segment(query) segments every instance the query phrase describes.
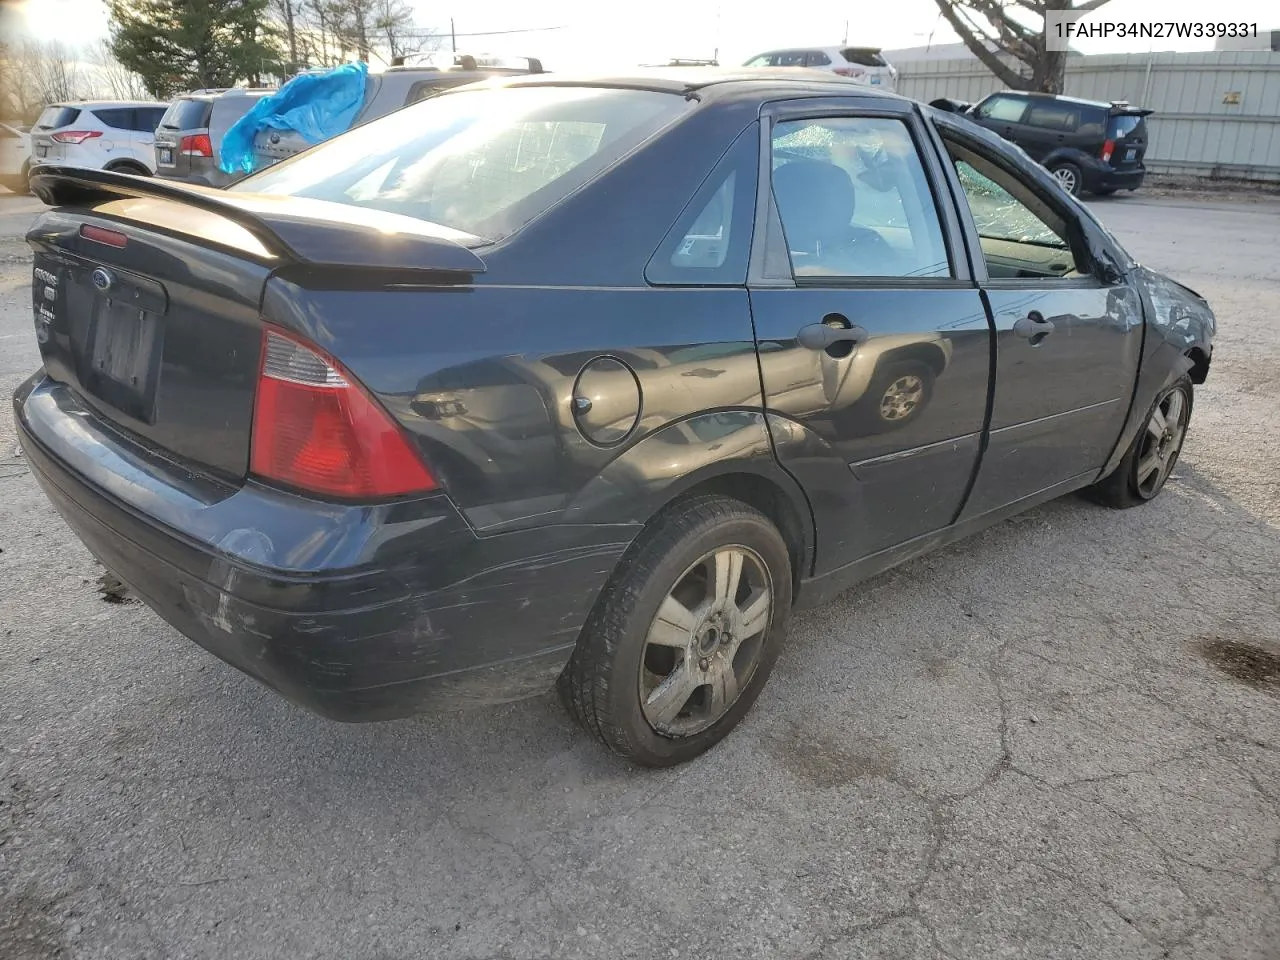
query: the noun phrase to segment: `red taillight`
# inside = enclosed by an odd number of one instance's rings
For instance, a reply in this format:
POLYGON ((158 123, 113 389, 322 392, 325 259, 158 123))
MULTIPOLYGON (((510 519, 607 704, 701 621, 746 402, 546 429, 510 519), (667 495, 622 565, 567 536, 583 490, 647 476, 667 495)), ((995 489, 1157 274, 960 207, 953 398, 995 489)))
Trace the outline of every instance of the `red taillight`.
POLYGON ((264 332, 262 362, 257 386, 251 442, 250 470, 258 477, 322 496, 362 499, 392 497, 433 490, 438 486, 394 421, 333 361, 313 348, 270 328, 264 332))
POLYGON ((102 136, 102 131, 90 130, 92 131, 65 131, 52 134, 52 139, 60 143, 79 144, 89 139, 98 138, 102 136))
POLYGON ((1115 147, 1115 142, 1111 139, 1105 140, 1100 153, 1100 157, 1103 162, 1109 162, 1113 154, 1115 147))
POLYGON ((87 224, 82 224, 79 230, 80 237, 119 249, 125 248, 127 244, 127 236, 121 232, 87 224))
POLYGON ((183 136, 180 141, 179 150, 180 154, 186 156, 211 158, 213 154, 210 137, 206 134, 200 134, 189 136, 183 136))

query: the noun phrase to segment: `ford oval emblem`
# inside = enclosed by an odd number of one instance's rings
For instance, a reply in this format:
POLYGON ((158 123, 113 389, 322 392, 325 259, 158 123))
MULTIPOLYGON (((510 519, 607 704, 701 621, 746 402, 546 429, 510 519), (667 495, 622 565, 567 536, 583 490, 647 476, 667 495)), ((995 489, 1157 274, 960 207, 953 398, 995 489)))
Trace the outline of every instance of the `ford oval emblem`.
POLYGON ((91 276, 91 280, 95 288, 100 292, 104 292, 110 289, 114 282, 114 278, 110 272, 100 267, 93 270, 91 276))

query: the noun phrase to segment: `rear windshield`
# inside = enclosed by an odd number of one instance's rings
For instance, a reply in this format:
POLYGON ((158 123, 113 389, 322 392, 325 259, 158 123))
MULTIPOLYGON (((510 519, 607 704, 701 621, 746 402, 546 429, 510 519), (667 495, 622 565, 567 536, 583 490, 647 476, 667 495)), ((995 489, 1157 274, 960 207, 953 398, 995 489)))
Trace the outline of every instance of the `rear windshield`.
POLYGON ((877 50, 865 48, 846 48, 841 51, 841 54, 847 62, 857 65, 873 67, 880 67, 887 66, 886 62, 877 50))
POLYGON ((1138 115, 1116 115, 1111 117, 1109 130, 1107 135, 1109 139, 1120 139, 1126 137, 1145 126, 1143 117, 1138 115))
POLYGON ((164 113, 158 126, 170 129, 185 130, 208 127, 212 108, 212 101, 201 99, 181 98, 173 102, 164 113))
POLYGON ((231 190, 294 196, 366 207, 426 220, 493 241, 505 237, 556 204, 691 107, 684 97, 652 91, 546 86, 456 92, 429 99, 358 128, 237 183, 231 190))
POLYGON ((46 107, 39 117, 34 129, 57 129, 73 123, 79 117, 80 109, 72 107, 55 105, 46 107))

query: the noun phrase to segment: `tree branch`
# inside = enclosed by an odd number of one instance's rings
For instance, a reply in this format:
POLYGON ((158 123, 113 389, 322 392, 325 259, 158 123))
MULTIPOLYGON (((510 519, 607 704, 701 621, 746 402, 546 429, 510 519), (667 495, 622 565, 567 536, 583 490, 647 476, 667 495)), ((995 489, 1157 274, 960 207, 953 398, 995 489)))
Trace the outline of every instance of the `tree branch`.
POLYGON ((961 18, 956 0, 936 0, 941 14, 960 37, 970 51, 1000 80, 1007 86, 1016 89, 1025 89, 1028 82, 1022 75, 1000 59, 999 55, 989 50, 985 42, 989 38, 976 25, 961 18))

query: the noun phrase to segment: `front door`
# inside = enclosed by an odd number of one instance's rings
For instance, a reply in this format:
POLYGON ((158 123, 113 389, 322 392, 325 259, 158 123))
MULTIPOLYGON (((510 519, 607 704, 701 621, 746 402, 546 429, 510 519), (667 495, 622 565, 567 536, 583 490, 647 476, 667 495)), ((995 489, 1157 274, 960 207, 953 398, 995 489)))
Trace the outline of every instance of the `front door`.
POLYGON ((918 147, 927 142, 921 120, 909 103, 879 102, 863 111, 852 110, 846 99, 833 107, 809 100, 768 117, 771 182, 766 181, 754 254, 750 297, 770 427, 779 459, 805 487, 815 514, 819 575, 949 525, 960 508, 977 460, 985 416, 991 349, 988 322, 978 289, 954 243, 959 231, 955 210, 933 199, 946 194, 936 153, 918 147))
POLYGON ((990 304, 996 332, 996 374, 988 445, 963 518, 972 517, 1059 486, 1075 485, 1103 467, 1122 429, 1133 393, 1142 340, 1142 308, 1136 293, 1125 284, 1104 282, 1082 239, 1073 202, 1040 187, 978 141, 949 130, 943 134, 965 201, 988 277, 983 283, 990 304))

